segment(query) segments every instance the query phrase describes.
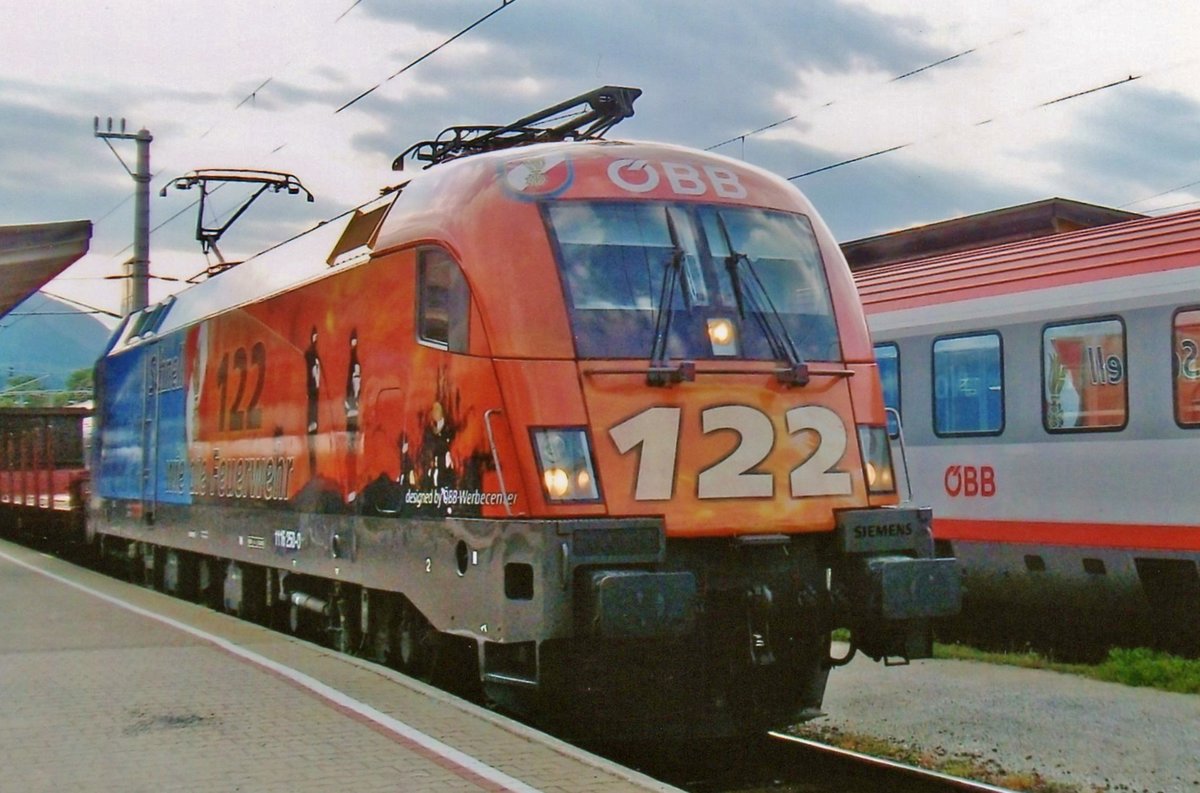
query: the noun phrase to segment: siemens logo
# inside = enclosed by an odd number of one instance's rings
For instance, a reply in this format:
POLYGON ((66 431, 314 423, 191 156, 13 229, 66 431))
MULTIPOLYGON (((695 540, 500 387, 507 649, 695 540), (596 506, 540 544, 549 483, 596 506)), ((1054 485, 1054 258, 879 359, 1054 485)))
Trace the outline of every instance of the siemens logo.
POLYGON ((854 527, 853 534, 856 539, 865 539, 879 537, 901 537, 910 536, 915 532, 911 523, 893 523, 889 524, 854 527))

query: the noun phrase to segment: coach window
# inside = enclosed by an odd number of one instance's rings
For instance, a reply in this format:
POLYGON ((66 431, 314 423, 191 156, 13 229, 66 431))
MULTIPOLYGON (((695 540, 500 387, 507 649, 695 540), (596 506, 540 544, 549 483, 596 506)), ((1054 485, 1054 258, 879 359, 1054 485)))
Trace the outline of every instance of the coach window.
POLYGON ((1004 425, 1002 348, 1000 334, 988 332, 961 336, 939 338, 934 341, 932 374, 934 387, 933 416, 935 434, 940 436, 995 435, 1002 433, 1004 425))
POLYGON ((899 351, 897 345, 893 343, 879 343, 874 348, 881 381, 884 401, 886 407, 896 411, 896 416, 889 412, 887 419, 888 432, 891 437, 897 437, 899 428, 896 417, 900 412, 900 384, 899 351))
POLYGON ((1043 331, 1042 356, 1042 394, 1044 427, 1050 432, 1111 431, 1122 429, 1127 422, 1127 392, 1125 330, 1120 318, 1107 318, 1046 326, 1043 331))
POLYGON ((469 289, 461 270, 451 256, 441 249, 430 248, 421 251, 419 259, 418 320, 418 332, 421 340, 454 352, 467 352, 470 306, 469 289))
POLYGON ((1187 428, 1200 427, 1200 308, 1191 308, 1175 312, 1173 323, 1174 385, 1175 418, 1179 426, 1187 428))

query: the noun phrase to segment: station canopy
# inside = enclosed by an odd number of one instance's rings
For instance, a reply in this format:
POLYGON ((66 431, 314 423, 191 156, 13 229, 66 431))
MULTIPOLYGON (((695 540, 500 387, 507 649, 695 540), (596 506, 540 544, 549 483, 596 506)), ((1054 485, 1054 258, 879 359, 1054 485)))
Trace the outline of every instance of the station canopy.
POLYGON ((92 221, 81 220, 38 224, 0 226, 0 318, 6 314, 88 252, 92 231, 92 221))

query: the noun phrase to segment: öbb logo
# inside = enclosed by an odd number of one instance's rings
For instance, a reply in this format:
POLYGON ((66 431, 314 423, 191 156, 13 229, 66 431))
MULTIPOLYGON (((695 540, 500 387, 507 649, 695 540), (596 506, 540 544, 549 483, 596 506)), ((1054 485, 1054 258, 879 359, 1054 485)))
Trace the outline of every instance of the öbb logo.
POLYGON ((705 164, 701 170, 689 164, 663 161, 656 164, 643 160, 619 159, 611 162, 607 170, 608 177, 613 184, 627 192, 638 194, 647 193, 657 189, 664 180, 674 194, 684 196, 700 196, 712 191, 718 197, 736 199, 747 197, 749 191, 741 184, 738 174, 729 169, 705 164))
POLYGON ((990 498, 996 494, 996 481, 994 469, 990 466, 951 465, 946 468, 944 476, 944 485, 946 493, 952 497, 979 497, 990 498))

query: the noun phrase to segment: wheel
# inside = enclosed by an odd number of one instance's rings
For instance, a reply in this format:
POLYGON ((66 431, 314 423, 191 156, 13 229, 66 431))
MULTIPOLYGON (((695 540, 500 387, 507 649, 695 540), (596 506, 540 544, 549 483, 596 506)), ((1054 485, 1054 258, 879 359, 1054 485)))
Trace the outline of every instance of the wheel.
POLYGON ((195 602, 201 597, 200 578, 200 557, 192 553, 168 548, 160 556, 156 556, 156 566, 161 559, 162 570, 160 576, 162 590, 182 599, 195 602))
POLYGON ((398 622, 395 609, 396 597, 390 593, 370 590, 365 590, 363 596, 369 608, 369 617, 367 621, 368 633, 368 641, 366 646, 367 656, 375 662, 387 663, 391 654, 393 638, 398 622))
POLYGON ((392 655, 391 659, 400 670, 409 675, 424 680, 429 680, 437 637, 436 632, 420 612, 405 599, 401 599, 394 638, 392 655))
POLYGON ((197 592, 198 602, 214 610, 219 611, 223 609, 223 600, 226 569, 227 565, 225 561, 220 559, 205 556, 199 558, 197 570, 197 592))
POLYGON ((336 590, 334 605, 330 618, 329 628, 332 647, 341 653, 354 654, 359 650, 362 636, 360 623, 362 611, 362 600, 365 596, 364 591, 356 587, 346 587, 336 590))

